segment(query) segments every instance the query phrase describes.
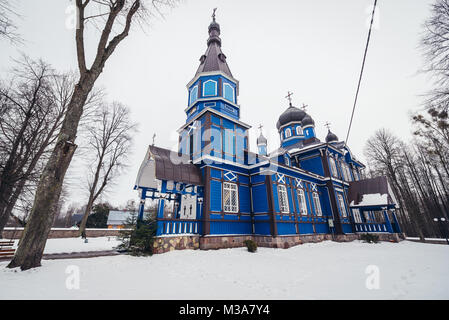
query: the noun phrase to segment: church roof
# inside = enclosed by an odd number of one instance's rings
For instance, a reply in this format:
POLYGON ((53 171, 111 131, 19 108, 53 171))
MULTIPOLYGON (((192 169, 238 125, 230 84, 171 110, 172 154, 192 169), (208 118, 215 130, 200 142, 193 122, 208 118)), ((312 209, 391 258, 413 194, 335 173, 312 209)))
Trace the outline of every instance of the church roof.
POLYGON ((388 179, 384 176, 374 178, 349 182, 348 201, 351 207, 366 206, 387 206, 397 204, 397 202, 387 180, 388 179))
POLYGON ((220 28, 219 24, 215 20, 215 16, 213 16, 213 20, 208 28, 209 33, 209 37, 207 41, 208 47, 204 55, 200 56, 200 64, 197 70, 196 75, 201 73, 206 72, 220 71, 232 77, 233 77, 228 65, 227 66, 226 57, 221 50, 220 28))
POLYGON ((176 152, 154 146, 150 146, 149 149, 151 155, 154 159, 156 163, 156 178, 160 180, 174 181, 197 185, 202 185, 202 179, 200 171, 197 167, 190 162, 190 158, 186 155, 181 155, 176 152))

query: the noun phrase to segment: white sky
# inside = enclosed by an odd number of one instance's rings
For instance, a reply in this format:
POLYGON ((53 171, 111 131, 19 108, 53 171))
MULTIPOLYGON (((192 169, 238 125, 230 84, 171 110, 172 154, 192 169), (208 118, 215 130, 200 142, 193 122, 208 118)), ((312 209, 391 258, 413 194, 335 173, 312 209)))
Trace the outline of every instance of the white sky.
MULTIPOLYGON (((342 141, 346 136, 370 20, 372 0, 271 1, 253 0, 190 0, 167 12, 165 19, 155 19, 144 31, 136 27, 112 55, 97 83, 106 89, 110 100, 118 100, 131 108, 133 119, 139 123, 139 133, 135 136, 134 151, 130 158, 130 168, 112 186, 106 199, 116 206, 138 196, 132 189, 139 166, 152 139, 153 132, 157 134, 156 145, 172 149, 176 143, 176 130, 184 123, 187 98, 186 84, 193 78, 199 63, 199 57, 206 51, 207 28, 211 20, 212 9, 218 7, 216 18, 221 27, 222 48, 234 77, 240 81, 240 93, 238 100, 241 107, 241 120, 253 126, 250 143, 252 151, 256 151, 255 138, 259 124, 263 124, 269 140, 269 151, 278 148, 277 134, 272 138, 278 116, 289 106, 285 98, 287 91, 293 91, 293 103, 299 107, 304 103, 309 105, 307 111, 315 119, 317 136, 323 141, 328 130, 323 125, 329 120, 331 129, 342 141)), ((367 139, 378 129, 384 127, 406 140, 411 137, 410 112, 420 109, 424 94, 430 86, 426 77, 418 73, 423 61, 418 45, 423 22, 429 16, 431 0, 380 0, 375 28, 373 32, 357 108, 349 141, 349 145, 354 154, 364 162, 363 149, 367 139)), ((74 2, 67 0, 16 0, 18 12, 23 16, 18 29, 25 41, 24 45, 15 48, 5 41, 0 42, 0 71, 3 76, 12 65, 11 58, 17 58, 22 51, 33 58, 42 58, 60 70, 76 70, 74 30, 66 27, 69 16, 67 9, 74 2)), ((83 182, 83 170, 76 165, 83 161, 79 157, 71 168, 74 181, 83 182)), ((72 188, 72 201, 84 202, 86 197, 80 188, 72 188)), ((89 33, 87 51, 92 55, 95 49, 95 40, 89 33)))

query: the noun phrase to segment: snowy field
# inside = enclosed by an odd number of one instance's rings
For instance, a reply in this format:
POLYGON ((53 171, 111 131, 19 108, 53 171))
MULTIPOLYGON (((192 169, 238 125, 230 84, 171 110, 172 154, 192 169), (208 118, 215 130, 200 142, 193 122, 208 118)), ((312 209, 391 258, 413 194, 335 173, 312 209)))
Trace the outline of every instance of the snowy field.
POLYGON ((196 250, 176 251, 150 257, 133 257, 124 255, 83 259, 57 260, 42 260, 42 267, 22 272, 16 269, 5 269, 7 262, 0 262, 0 299, 230 299, 449 299, 449 245, 425 244, 412 242, 368 244, 357 241, 349 243, 326 242, 300 245, 289 249, 279 249, 259 248, 257 253, 249 253, 243 248, 204 251, 196 250), (378 271, 378 289, 374 279, 378 271), (367 289, 367 279, 370 286, 375 288, 367 289))
MULTIPOLYGON (((48 239, 44 250, 44 254, 65 253, 79 252, 96 251, 101 251, 112 250, 121 243, 114 235, 109 237, 104 237, 88 238, 88 242, 86 244, 81 237, 77 238, 70 238, 48 239)), ((14 249, 15 247, 17 250, 18 240, 15 240, 14 249)))

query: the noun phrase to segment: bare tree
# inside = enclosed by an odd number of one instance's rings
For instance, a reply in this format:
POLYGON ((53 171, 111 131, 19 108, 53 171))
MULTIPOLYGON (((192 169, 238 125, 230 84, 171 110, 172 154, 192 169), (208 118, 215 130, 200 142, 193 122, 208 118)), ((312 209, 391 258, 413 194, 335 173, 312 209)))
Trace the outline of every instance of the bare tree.
POLYGON ((80 226, 80 235, 85 236, 85 230, 88 217, 95 202, 101 194, 103 194, 111 181, 120 174, 126 166, 126 160, 130 152, 133 134, 136 130, 137 125, 131 121, 129 114, 129 109, 116 101, 110 105, 104 104, 100 107, 95 118, 88 130, 90 151, 96 156, 89 166, 91 172, 88 178, 88 186, 89 196, 86 208, 80 226))
POLYGON ((424 24, 425 31, 421 40, 421 46, 424 50, 425 64, 424 70, 435 80, 435 89, 431 92, 428 102, 429 107, 435 107, 447 111, 449 107, 449 31, 449 0, 437 0, 432 6, 432 13, 430 17, 424 24))
POLYGON ((25 192, 31 189, 30 182, 37 178, 40 162, 44 158, 49 146, 56 140, 56 133, 62 122, 63 117, 67 108, 73 84, 73 78, 68 74, 59 74, 43 61, 33 61, 25 56, 19 60, 8 85, 0 83, 0 99, 2 114, 0 126, 0 234, 3 229, 17 201, 25 192))
POLYGON ((37 189, 33 206, 28 223, 24 231, 20 245, 13 259, 8 266, 10 268, 19 267, 23 270, 39 266, 45 245, 51 226, 65 175, 77 147, 75 143, 78 127, 86 100, 96 81, 104 69, 106 62, 118 46, 128 35, 133 21, 143 21, 151 15, 152 9, 159 11, 161 7, 172 6, 177 0, 156 0, 150 1, 132 0, 128 1, 124 0, 76 0, 76 5, 78 16, 78 23, 75 35, 79 76, 78 82, 75 86, 56 144, 43 172, 37 189), (100 36, 96 52, 93 61, 89 67, 86 60, 84 32, 87 22, 92 22, 100 32, 100 36))
MULTIPOLYGON (((60 128, 72 94, 72 89, 75 82, 73 73, 58 73, 49 65, 41 60, 34 61, 23 55, 20 60, 16 61, 16 66, 10 76, 4 82, 0 83, 0 108, 1 112, 0 131, 0 235, 10 216, 17 213, 24 222, 31 211, 35 191, 44 165, 57 138, 57 133, 60 128)), ((102 98, 102 92, 98 90, 92 90, 86 102, 86 109, 95 104, 97 100, 102 98)))
POLYGON ((20 36, 17 32, 17 25, 13 22, 13 17, 18 18, 19 16, 15 9, 10 0, 0 0, 0 38, 8 39, 12 43, 20 43, 22 40, 20 36))

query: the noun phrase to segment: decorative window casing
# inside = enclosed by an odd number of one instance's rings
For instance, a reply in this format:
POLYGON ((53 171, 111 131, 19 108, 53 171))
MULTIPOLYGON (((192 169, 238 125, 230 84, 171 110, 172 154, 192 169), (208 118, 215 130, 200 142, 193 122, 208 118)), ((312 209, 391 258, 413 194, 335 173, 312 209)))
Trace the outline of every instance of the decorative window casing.
POLYGON ((203 96, 216 96, 217 94, 217 82, 213 80, 208 80, 204 82, 203 87, 203 96))
POLYGON ((358 209, 352 209, 354 219, 355 223, 363 223, 361 216, 360 210, 358 209))
POLYGON ((329 157, 329 159, 331 170, 331 175, 334 177, 338 178, 338 173, 336 163, 334 158, 333 157, 329 157))
POLYGON ((195 102, 197 100, 198 96, 198 85, 195 85, 190 91, 190 99, 189 103, 191 104, 195 102))
POLYGON ((319 196, 317 192, 314 192, 312 196, 313 198, 315 210, 316 215, 318 216, 322 216, 322 211, 319 196))
POLYGON ((348 164, 345 164, 344 169, 344 170, 346 173, 347 178, 346 181, 352 181, 351 173, 350 168, 348 164))
POLYGON ((279 203, 280 211, 283 213, 287 213, 289 212, 289 208, 287 192, 286 187, 283 185, 279 185, 278 187, 279 203))
POLYGON ((239 208, 238 191, 237 184, 233 183, 225 182, 223 184, 223 204, 224 212, 235 213, 239 212, 239 208))
POLYGON ((338 194, 338 199, 340 210, 341 213, 343 217, 347 217, 346 207, 345 205, 343 196, 340 194, 338 194))
POLYGON ((297 126, 296 129, 296 135, 303 135, 303 131, 301 126, 297 126))
POLYGON ((224 95, 223 93, 224 98, 232 102, 232 103, 236 103, 235 102, 234 88, 230 85, 231 84, 225 83, 223 85, 223 89, 224 95))
POLYGON ((303 189, 298 189, 297 191, 299 204, 299 208, 301 215, 306 215, 308 214, 307 210, 307 206, 306 201, 305 194, 303 189))
POLYGON ((285 138, 288 138, 292 136, 292 132, 290 128, 287 128, 285 131, 285 138))

